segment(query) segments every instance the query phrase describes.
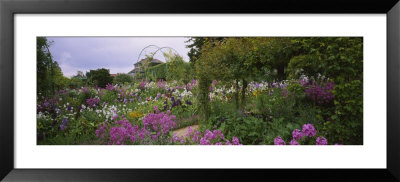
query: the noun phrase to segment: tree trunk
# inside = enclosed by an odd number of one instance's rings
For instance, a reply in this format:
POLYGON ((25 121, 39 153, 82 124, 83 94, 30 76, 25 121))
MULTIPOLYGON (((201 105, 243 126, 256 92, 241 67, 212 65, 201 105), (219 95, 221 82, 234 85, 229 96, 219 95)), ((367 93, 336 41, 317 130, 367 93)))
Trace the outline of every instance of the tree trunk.
POLYGON ((241 99, 241 108, 242 110, 245 106, 246 102, 246 95, 247 83, 248 85, 247 80, 243 79, 242 82, 243 83, 241 99))
POLYGON ((236 91, 234 95, 235 99, 235 102, 236 110, 240 109, 239 108, 239 90, 240 92, 239 87, 239 82, 237 78, 236 81, 236 89, 235 87, 236 91))
POLYGON ((209 79, 205 78, 199 78, 199 88, 200 94, 199 92, 200 109, 202 113, 203 118, 202 118, 204 121, 208 121, 210 115, 209 96, 209 86, 211 85, 211 81, 209 79))
POLYGON ((284 65, 279 65, 277 68, 277 76, 279 80, 281 80, 285 79, 284 69, 284 65))

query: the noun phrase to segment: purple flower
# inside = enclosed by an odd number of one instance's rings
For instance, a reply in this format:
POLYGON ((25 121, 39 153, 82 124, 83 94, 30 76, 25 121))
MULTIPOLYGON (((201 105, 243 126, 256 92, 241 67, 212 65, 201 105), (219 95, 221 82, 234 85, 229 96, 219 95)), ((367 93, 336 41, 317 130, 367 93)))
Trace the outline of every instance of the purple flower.
POLYGON ((305 136, 311 137, 315 136, 317 131, 316 130, 312 124, 304 124, 302 128, 302 131, 305 136))
POLYGON ((143 120, 143 125, 146 130, 153 132, 161 131, 161 134, 167 134, 170 130, 174 128, 176 124, 175 122, 176 116, 172 115, 169 114, 171 113, 167 111, 167 114, 164 114, 164 112, 155 113, 151 113, 147 114, 143 120))
POLYGON ((327 139, 323 137, 318 137, 316 140, 316 145, 328 145, 327 139))
POLYGON ((303 133, 298 129, 294 129, 292 133, 292 136, 294 140, 298 140, 303 137, 303 133))
POLYGON ((286 89, 282 89, 282 93, 285 98, 286 96, 287 98, 288 94, 286 89))
POLYGON ((192 141, 196 143, 200 142, 200 138, 201 132, 199 131, 195 131, 192 138, 192 141))
POLYGON ((108 83, 106 86, 106 89, 110 91, 112 91, 116 89, 113 85, 108 83))
POLYGON ((140 87, 138 88, 144 90, 147 83, 147 81, 146 80, 142 80, 138 87, 140 87))
POLYGON ((292 145, 299 145, 298 141, 294 139, 292 139, 289 144, 292 145))
POLYGON ((94 107, 98 105, 100 101, 100 99, 98 98, 88 98, 90 99, 86 99, 86 104, 87 102, 88 106, 93 108, 94 107))
POLYGON ((303 84, 303 87, 306 87, 305 92, 308 97, 315 101, 319 104, 322 104, 331 102, 334 98, 334 96, 332 92, 331 92, 334 88, 335 84, 333 82, 329 82, 329 81, 325 83, 318 83, 315 81, 313 81, 312 84, 306 83, 308 84, 303 84))
POLYGON ((162 93, 157 93, 156 98, 155 96, 155 100, 158 100, 160 98, 161 94, 162 93))
POLYGON ((211 131, 207 129, 205 132, 204 137, 204 138, 208 140, 212 140, 215 139, 216 136, 212 133, 214 132, 211 132, 211 131))
POLYGON ((209 140, 203 137, 200 139, 200 145, 210 145, 211 144, 209 140))
POLYGON ((274 141, 274 145, 286 145, 285 141, 279 136, 275 138, 274 141))
POLYGON ((90 87, 82 87, 81 90, 81 92, 86 93, 90 92, 90 87))
POLYGON ((191 127, 190 126, 187 128, 187 132, 186 137, 190 137, 192 135, 193 131, 191 127))
POLYGON ((237 137, 233 137, 232 140, 232 144, 235 145, 241 145, 239 141, 239 138, 237 137))
POLYGON ((62 123, 60 126, 60 129, 63 130, 67 128, 68 120, 68 118, 63 118, 62 123))
POLYGON ((113 114, 112 120, 115 120, 119 118, 119 115, 115 113, 114 112, 114 116, 113 114))
POLYGON ((100 138, 104 139, 107 131, 107 127, 106 123, 102 123, 100 124, 99 124, 98 128, 95 132, 96 136, 99 138, 100 138))

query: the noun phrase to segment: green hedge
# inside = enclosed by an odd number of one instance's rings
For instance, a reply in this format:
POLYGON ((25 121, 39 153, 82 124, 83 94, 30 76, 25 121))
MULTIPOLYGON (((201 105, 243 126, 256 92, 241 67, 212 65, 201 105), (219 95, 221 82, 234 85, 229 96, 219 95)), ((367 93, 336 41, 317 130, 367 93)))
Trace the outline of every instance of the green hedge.
POLYGON ((170 62, 161 64, 147 68, 145 73, 146 77, 146 79, 154 81, 162 79, 165 80, 181 80, 185 82, 189 81, 193 78, 192 73, 192 68, 188 62, 182 62, 170 62))
POLYGON ((147 68, 146 73, 145 72, 147 80, 151 80, 155 81, 161 79, 166 80, 167 74, 167 64, 165 63, 163 63, 161 64, 147 68))

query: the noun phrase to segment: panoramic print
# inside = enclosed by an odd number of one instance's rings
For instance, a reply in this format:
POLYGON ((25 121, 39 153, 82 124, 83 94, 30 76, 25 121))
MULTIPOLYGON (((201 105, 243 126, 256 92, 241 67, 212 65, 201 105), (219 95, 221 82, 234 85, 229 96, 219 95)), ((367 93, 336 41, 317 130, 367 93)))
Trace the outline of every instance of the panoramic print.
POLYGON ((363 145, 363 37, 358 37, 37 37, 37 76, 36 121, 37 145, 363 145))

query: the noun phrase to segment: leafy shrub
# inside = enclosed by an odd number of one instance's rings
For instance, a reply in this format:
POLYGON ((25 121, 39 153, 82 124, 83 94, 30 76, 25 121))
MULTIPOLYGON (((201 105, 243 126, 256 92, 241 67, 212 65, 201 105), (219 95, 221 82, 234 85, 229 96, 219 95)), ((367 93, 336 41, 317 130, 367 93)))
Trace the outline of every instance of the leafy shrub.
POLYGON ((116 84, 122 84, 120 85, 127 83, 132 83, 134 81, 132 76, 127 74, 119 74, 116 76, 115 77, 113 82, 116 84))
POLYGON ((105 88, 107 84, 112 83, 113 79, 113 78, 110 74, 109 70, 104 68, 101 69, 94 70, 90 70, 89 74, 88 72, 87 74, 88 78, 92 83, 93 84, 99 86, 97 87, 105 88))

